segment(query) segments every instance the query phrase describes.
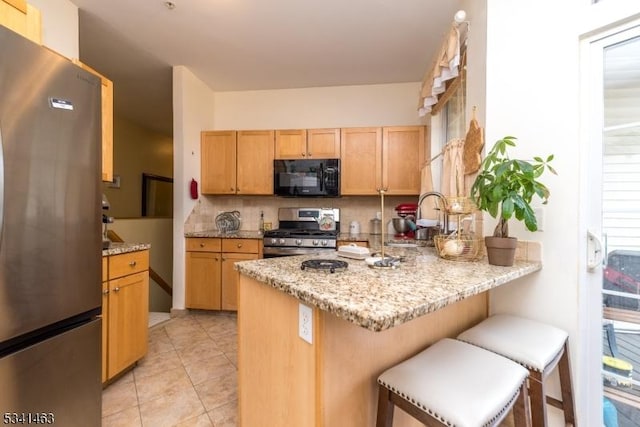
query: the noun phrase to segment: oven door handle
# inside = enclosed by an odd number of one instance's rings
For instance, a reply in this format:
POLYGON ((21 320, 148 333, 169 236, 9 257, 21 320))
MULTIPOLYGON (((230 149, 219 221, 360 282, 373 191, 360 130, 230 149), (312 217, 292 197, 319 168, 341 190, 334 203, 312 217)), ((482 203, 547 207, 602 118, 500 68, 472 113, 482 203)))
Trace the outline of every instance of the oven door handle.
POLYGON ((320 163, 320 192, 323 192, 324 190, 324 182, 325 178, 324 167, 323 163, 320 163))

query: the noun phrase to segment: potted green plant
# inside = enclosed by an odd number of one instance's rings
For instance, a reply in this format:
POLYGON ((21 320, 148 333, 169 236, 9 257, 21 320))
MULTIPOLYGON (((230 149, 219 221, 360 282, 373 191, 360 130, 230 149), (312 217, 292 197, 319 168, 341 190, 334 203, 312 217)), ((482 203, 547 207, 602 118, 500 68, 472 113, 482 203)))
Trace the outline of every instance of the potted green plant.
POLYGON ((535 214, 530 204, 533 198, 537 196, 546 204, 550 194, 548 188, 538 180, 545 170, 557 174, 549 163, 553 160, 554 155, 549 155, 545 160, 540 157, 534 157, 532 161, 510 158, 507 152, 508 147, 515 147, 517 138, 512 136, 506 136, 496 142, 482 162, 480 170, 471 188, 471 197, 479 209, 487 212, 498 221, 492 236, 485 236, 485 244, 490 264, 508 266, 513 265, 517 239, 509 236, 508 221, 514 216, 518 221, 523 221, 527 229, 531 231, 536 231, 538 226, 535 214))

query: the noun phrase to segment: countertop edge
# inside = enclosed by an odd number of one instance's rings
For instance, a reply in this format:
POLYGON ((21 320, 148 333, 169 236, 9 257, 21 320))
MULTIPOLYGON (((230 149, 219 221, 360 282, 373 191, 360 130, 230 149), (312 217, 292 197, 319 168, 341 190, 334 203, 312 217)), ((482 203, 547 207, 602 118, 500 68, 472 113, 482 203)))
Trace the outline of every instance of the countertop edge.
POLYGON ((110 256, 139 251, 147 250, 151 248, 151 244, 147 243, 118 243, 112 242, 110 247, 102 250, 102 256, 110 256))
POLYGON ((456 291, 442 291, 442 297, 426 300, 413 306, 397 310, 392 315, 377 315, 371 312, 363 313, 351 308, 346 304, 341 304, 313 291, 313 288, 292 285, 282 280, 281 276, 272 276, 261 270, 246 268, 251 261, 247 261, 247 266, 244 262, 236 263, 235 267, 240 273, 281 291, 297 299, 302 302, 318 308, 371 331, 378 332, 400 325, 421 316, 438 310, 451 304, 482 293, 517 279, 541 270, 542 264, 538 262, 526 262, 520 261, 513 267, 501 267, 496 270, 504 270, 504 274, 499 274, 471 284, 456 291))

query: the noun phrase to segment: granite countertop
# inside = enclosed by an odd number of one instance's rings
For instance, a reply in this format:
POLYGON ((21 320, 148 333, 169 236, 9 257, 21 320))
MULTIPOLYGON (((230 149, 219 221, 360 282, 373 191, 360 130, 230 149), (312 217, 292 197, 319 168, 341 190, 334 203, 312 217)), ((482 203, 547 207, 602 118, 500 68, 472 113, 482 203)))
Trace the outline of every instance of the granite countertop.
POLYGON ((109 248, 102 250, 102 256, 108 256, 121 254, 126 253, 139 251, 146 250, 150 249, 151 245, 147 243, 124 243, 112 242, 109 248))
POLYGON ((252 239, 263 239, 263 234, 259 231, 255 230, 240 230, 235 232, 231 232, 225 233, 217 230, 213 229, 209 230, 190 232, 185 232, 184 235, 185 238, 229 238, 252 239))
POLYGON ((234 265, 237 271, 293 296, 301 301, 372 331, 380 331, 388 329, 458 301, 481 293, 541 269, 541 262, 516 261, 513 267, 490 266, 485 259, 475 262, 459 262, 446 260, 438 257, 432 248, 403 249, 406 261, 396 270, 376 269, 367 266, 364 261, 344 258, 334 254, 292 256, 239 262, 234 265), (334 273, 299 269, 302 261, 315 258, 344 260, 349 264, 347 270, 334 273))

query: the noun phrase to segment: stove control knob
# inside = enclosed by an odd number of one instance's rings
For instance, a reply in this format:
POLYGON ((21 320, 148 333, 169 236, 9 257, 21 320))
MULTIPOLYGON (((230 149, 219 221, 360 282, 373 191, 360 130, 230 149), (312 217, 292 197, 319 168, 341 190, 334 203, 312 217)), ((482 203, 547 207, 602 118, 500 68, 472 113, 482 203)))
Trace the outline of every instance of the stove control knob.
POLYGON ((312 243, 314 246, 318 246, 319 242, 318 240, 313 240, 312 243))
POLYGON ((285 243, 285 239, 281 238, 280 240, 279 238, 279 244, 284 245, 285 243))
POLYGON ((300 239, 296 239, 295 243, 299 246, 302 245, 302 240, 300 239))
POLYGON ((277 243, 277 239, 275 238, 271 238, 270 242, 273 246, 274 245, 277 243))
POLYGON ((327 240, 323 240, 321 243, 322 246, 327 246, 328 242, 327 240))

